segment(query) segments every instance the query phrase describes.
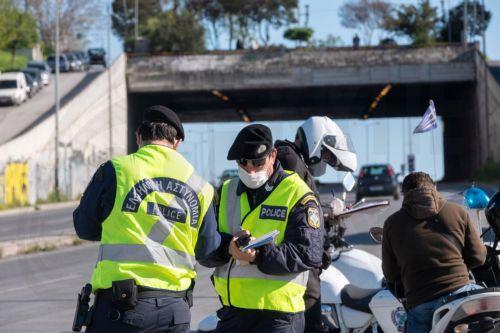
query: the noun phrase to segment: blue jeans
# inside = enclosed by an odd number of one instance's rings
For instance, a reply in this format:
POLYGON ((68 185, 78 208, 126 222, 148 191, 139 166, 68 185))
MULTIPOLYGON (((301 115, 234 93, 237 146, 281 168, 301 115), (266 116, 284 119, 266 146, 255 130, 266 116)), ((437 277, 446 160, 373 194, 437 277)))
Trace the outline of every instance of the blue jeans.
POLYGON ((431 301, 418 305, 408 311, 407 322, 407 333, 429 333, 432 327, 432 320, 434 311, 438 308, 444 304, 444 299, 452 295, 458 294, 462 292, 470 291, 480 289, 483 287, 473 284, 468 284, 446 295, 440 297, 431 301))

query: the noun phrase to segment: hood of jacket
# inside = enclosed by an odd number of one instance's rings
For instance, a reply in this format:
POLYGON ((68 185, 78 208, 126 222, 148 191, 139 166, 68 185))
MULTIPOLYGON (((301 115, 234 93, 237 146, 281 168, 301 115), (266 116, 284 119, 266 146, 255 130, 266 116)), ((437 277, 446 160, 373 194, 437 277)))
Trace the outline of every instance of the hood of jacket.
POLYGON ((426 219, 439 213, 445 204, 446 200, 442 198, 435 188, 431 186, 427 187, 417 188, 410 191, 404 195, 403 203, 402 208, 407 212, 413 217, 418 220, 426 219))

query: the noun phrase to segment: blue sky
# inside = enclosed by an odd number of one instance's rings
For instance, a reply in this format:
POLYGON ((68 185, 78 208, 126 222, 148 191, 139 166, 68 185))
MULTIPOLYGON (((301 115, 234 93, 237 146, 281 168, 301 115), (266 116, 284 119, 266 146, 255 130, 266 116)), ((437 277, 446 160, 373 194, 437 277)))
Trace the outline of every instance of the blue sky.
MULTIPOLYGON (((358 156, 358 164, 390 162, 397 171, 405 160, 405 156, 411 151, 415 154, 416 170, 427 171, 435 180, 443 177, 443 125, 439 119, 439 126, 435 131, 416 135, 410 134, 419 122, 420 118, 381 118, 383 119, 355 120, 334 119, 351 137, 358 156)), ((180 150, 194 165, 205 178, 215 182, 224 169, 235 168, 235 164, 226 160, 227 151, 238 131, 248 124, 242 123, 213 123, 211 124, 185 124, 186 132, 186 140, 180 150)), ((345 2, 338 0, 300 0, 301 12, 305 12, 305 5, 309 4, 309 26, 315 30, 314 39, 322 39, 330 34, 341 38, 345 45, 350 45, 356 31, 342 27, 337 13, 339 8, 345 2)), ((487 56, 493 60, 500 60, 500 45, 497 41, 497 36, 500 32, 500 0, 485 0, 486 7, 493 13, 487 33, 487 56)), ((272 129, 275 139, 293 139, 297 128, 303 122, 302 121, 282 121, 265 123, 272 129)), ((292 43, 282 38, 284 29, 272 31, 272 42, 293 47, 292 43)), ((113 35, 111 55, 113 59, 121 53, 121 42, 113 35)), ((328 173, 319 180, 323 181, 339 181, 343 175, 328 169, 328 173)), ((92 45, 106 47, 105 34, 101 37, 92 41, 92 45)), ((462 0, 444 0, 445 8, 454 7, 462 0)), ((411 4, 417 1, 403 0, 393 0, 394 4, 411 4)), ((385 36, 376 34, 371 44, 377 44, 379 38, 385 36)), ((441 10, 441 0, 430 1, 441 10)), ((438 115, 439 113, 439 101, 435 101, 438 115)), ((227 45, 223 38, 220 45, 227 45)), ((300 22, 304 23, 303 15, 300 22)))

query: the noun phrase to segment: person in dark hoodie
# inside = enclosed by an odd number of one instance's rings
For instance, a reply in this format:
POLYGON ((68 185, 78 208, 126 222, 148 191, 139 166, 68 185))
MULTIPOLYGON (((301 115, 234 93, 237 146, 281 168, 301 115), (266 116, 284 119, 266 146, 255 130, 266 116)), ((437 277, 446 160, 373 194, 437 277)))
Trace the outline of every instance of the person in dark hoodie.
POLYGON ((429 175, 423 172, 414 172, 405 177, 402 187, 404 197, 402 208, 387 219, 384 224, 382 248, 382 268, 387 282, 391 284, 402 284, 407 302, 406 306, 408 311, 407 332, 411 333, 422 332, 428 333, 431 329, 433 312, 441 305, 445 297, 462 292, 481 288, 470 282, 468 270, 483 264, 486 258, 486 248, 481 241, 474 225, 469 218, 467 211, 461 206, 448 202, 440 196, 433 181, 429 175))

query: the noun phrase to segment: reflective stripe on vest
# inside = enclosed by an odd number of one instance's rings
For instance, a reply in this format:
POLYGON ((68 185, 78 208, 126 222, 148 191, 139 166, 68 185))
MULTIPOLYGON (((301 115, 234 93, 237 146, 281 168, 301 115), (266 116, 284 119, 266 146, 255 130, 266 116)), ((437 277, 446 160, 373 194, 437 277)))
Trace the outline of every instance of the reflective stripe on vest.
MULTIPOLYGON (((304 311, 303 295, 307 284, 308 272, 293 274, 271 275, 261 272, 256 265, 240 265, 233 260, 224 265, 217 267, 214 273, 215 287, 224 305, 228 305, 242 308, 268 310, 272 310, 292 313, 304 311)), ((249 230, 251 234, 257 237, 266 232, 274 230, 281 230, 276 243, 279 244, 283 240, 289 213, 302 197, 311 192, 307 186, 296 174, 292 174, 281 181, 265 201, 251 212, 248 206, 246 192, 241 197, 237 195, 237 190, 239 179, 232 179, 224 184, 221 193, 221 204, 219 208, 219 227, 220 231, 234 234, 243 228, 249 230), (279 221, 271 221, 258 215, 264 205, 286 208, 286 219, 279 221)))
POLYGON ((179 291, 189 288, 192 279, 196 277, 194 251, 199 229, 213 197, 213 188, 195 172, 192 166, 179 154, 173 150, 162 146, 150 145, 141 148, 136 153, 112 160, 117 179, 117 187, 115 203, 112 211, 102 225, 102 236, 97 263, 93 273, 91 282, 94 290, 109 288, 113 281, 133 278, 138 285, 161 289, 179 291))
POLYGON ((187 253, 170 249, 152 241, 147 240, 145 244, 104 244, 99 247, 98 260, 99 261, 107 260, 119 262, 138 262, 159 264, 168 267, 175 267, 189 269, 194 269, 195 262, 195 258, 187 253))

